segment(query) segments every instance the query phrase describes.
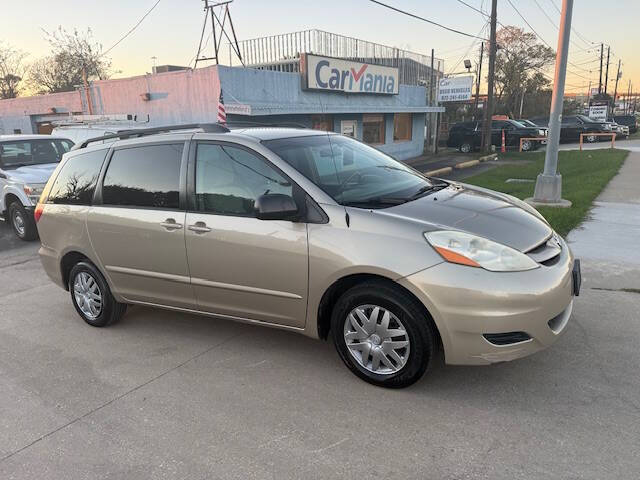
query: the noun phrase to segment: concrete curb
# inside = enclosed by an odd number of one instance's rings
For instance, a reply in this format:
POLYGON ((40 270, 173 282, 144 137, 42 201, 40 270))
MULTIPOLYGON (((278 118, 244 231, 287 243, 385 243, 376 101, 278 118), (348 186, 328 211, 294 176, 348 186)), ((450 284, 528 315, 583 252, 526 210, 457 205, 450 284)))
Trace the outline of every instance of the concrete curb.
POLYGON ((454 168, 459 169, 469 168, 479 164, 481 160, 473 160, 464 162, 455 165, 454 168))
POLYGON ((440 176, 448 174, 452 172, 452 167, 444 167, 442 168, 429 171, 423 172, 424 175, 428 177, 435 176, 440 176))
POLYGON ((478 160, 481 162, 491 161, 492 160, 497 159, 497 153, 493 153, 479 158, 478 160))

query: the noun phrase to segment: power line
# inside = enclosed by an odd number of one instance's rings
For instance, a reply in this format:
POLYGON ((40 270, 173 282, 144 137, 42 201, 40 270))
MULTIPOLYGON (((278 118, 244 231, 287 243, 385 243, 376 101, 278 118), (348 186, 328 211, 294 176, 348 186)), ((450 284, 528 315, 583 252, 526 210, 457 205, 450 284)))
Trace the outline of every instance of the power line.
MULTIPOLYGON (((538 33, 520 12, 515 6, 511 0, 507 0, 507 1, 515 11, 537 37, 548 47, 554 50, 552 46, 538 33)), ((581 77, 584 79, 590 80, 589 78, 582 75, 573 71, 566 70, 572 74, 581 77)), ((574 67, 576 66, 571 62, 566 62, 574 67)))
POLYGON ((371 2, 411 17, 428 23, 439 27, 451 32, 466 36, 471 38, 475 38, 481 40, 486 41, 486 39, 458 30, 448 27, 436 22, 409 12, 400 9, 387 4, 381 2, 377 0, 369 0, 371 2))
MULTIPOLYGON (((453 73, 463 59, 468 55, 472 48, 473 48, 477 45, 478 41, 479 40, 474 40, 469 46, 467 50, 465 52, 458 60, 449 72, 449 74, 453 73)), ((489 22, 487 22, 480 30, 477 35, 480 35, 486 29, 489 24, 489 22)))
MULTIPOLYGON (((597 43, 587 39, 582 35, 573 27, 571 27, 571 30, 586 44, 592 46, 597 43)), ((550 0, 550 1, 558 13, 562 13, 560 9, 554 0, 550 0)))
POLYGON ((116 42, 108 49, 101 55, 103 56, 107 54, 120 43, 132 33, 144 20, 156 7, 160 2, 162 0, 157 0, 154 4, 140 19, 135 25, 116 42))

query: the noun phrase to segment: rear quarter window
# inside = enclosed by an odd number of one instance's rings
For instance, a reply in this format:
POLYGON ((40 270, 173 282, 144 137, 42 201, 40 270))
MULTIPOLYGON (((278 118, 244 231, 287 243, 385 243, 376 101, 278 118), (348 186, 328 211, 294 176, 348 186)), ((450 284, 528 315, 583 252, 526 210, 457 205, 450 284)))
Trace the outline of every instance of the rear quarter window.
POLYGON ((90 205, 91 203, 100 171, 108 150, 104 149, 85 153, 77 154, 69 158, 63 165, 51 188, 46 203, 80 205, 90 205))

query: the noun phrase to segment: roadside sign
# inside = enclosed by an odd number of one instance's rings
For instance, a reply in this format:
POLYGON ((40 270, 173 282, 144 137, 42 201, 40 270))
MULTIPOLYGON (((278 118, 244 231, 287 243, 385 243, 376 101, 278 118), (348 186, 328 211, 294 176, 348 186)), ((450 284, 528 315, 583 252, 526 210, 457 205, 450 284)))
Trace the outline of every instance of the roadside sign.
POLYGON ((608 114, 608 105, 591 105, 589 108, 589 118, 596 121, 606 121, 608 114))
POLYGON ((467 101, 472 98, 473 76, 465 76, 461 77, 453 77, 441 79, 439 83, 437 102, 463 101, 467 101))

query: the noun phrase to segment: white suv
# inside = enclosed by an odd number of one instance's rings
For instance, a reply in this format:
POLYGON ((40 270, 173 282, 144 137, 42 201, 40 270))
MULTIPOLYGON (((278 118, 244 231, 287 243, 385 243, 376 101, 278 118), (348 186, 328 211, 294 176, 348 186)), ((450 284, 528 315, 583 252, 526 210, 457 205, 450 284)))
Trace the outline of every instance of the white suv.
POLYGON ((66 138, 43 135, 0 135, 0 214, 9 222, 17 236, 23 240, 35 240, 38 235, 33 216, 33 210, 47 181, 64 154, 70 150, 73 145, 72 141, 66 138))

